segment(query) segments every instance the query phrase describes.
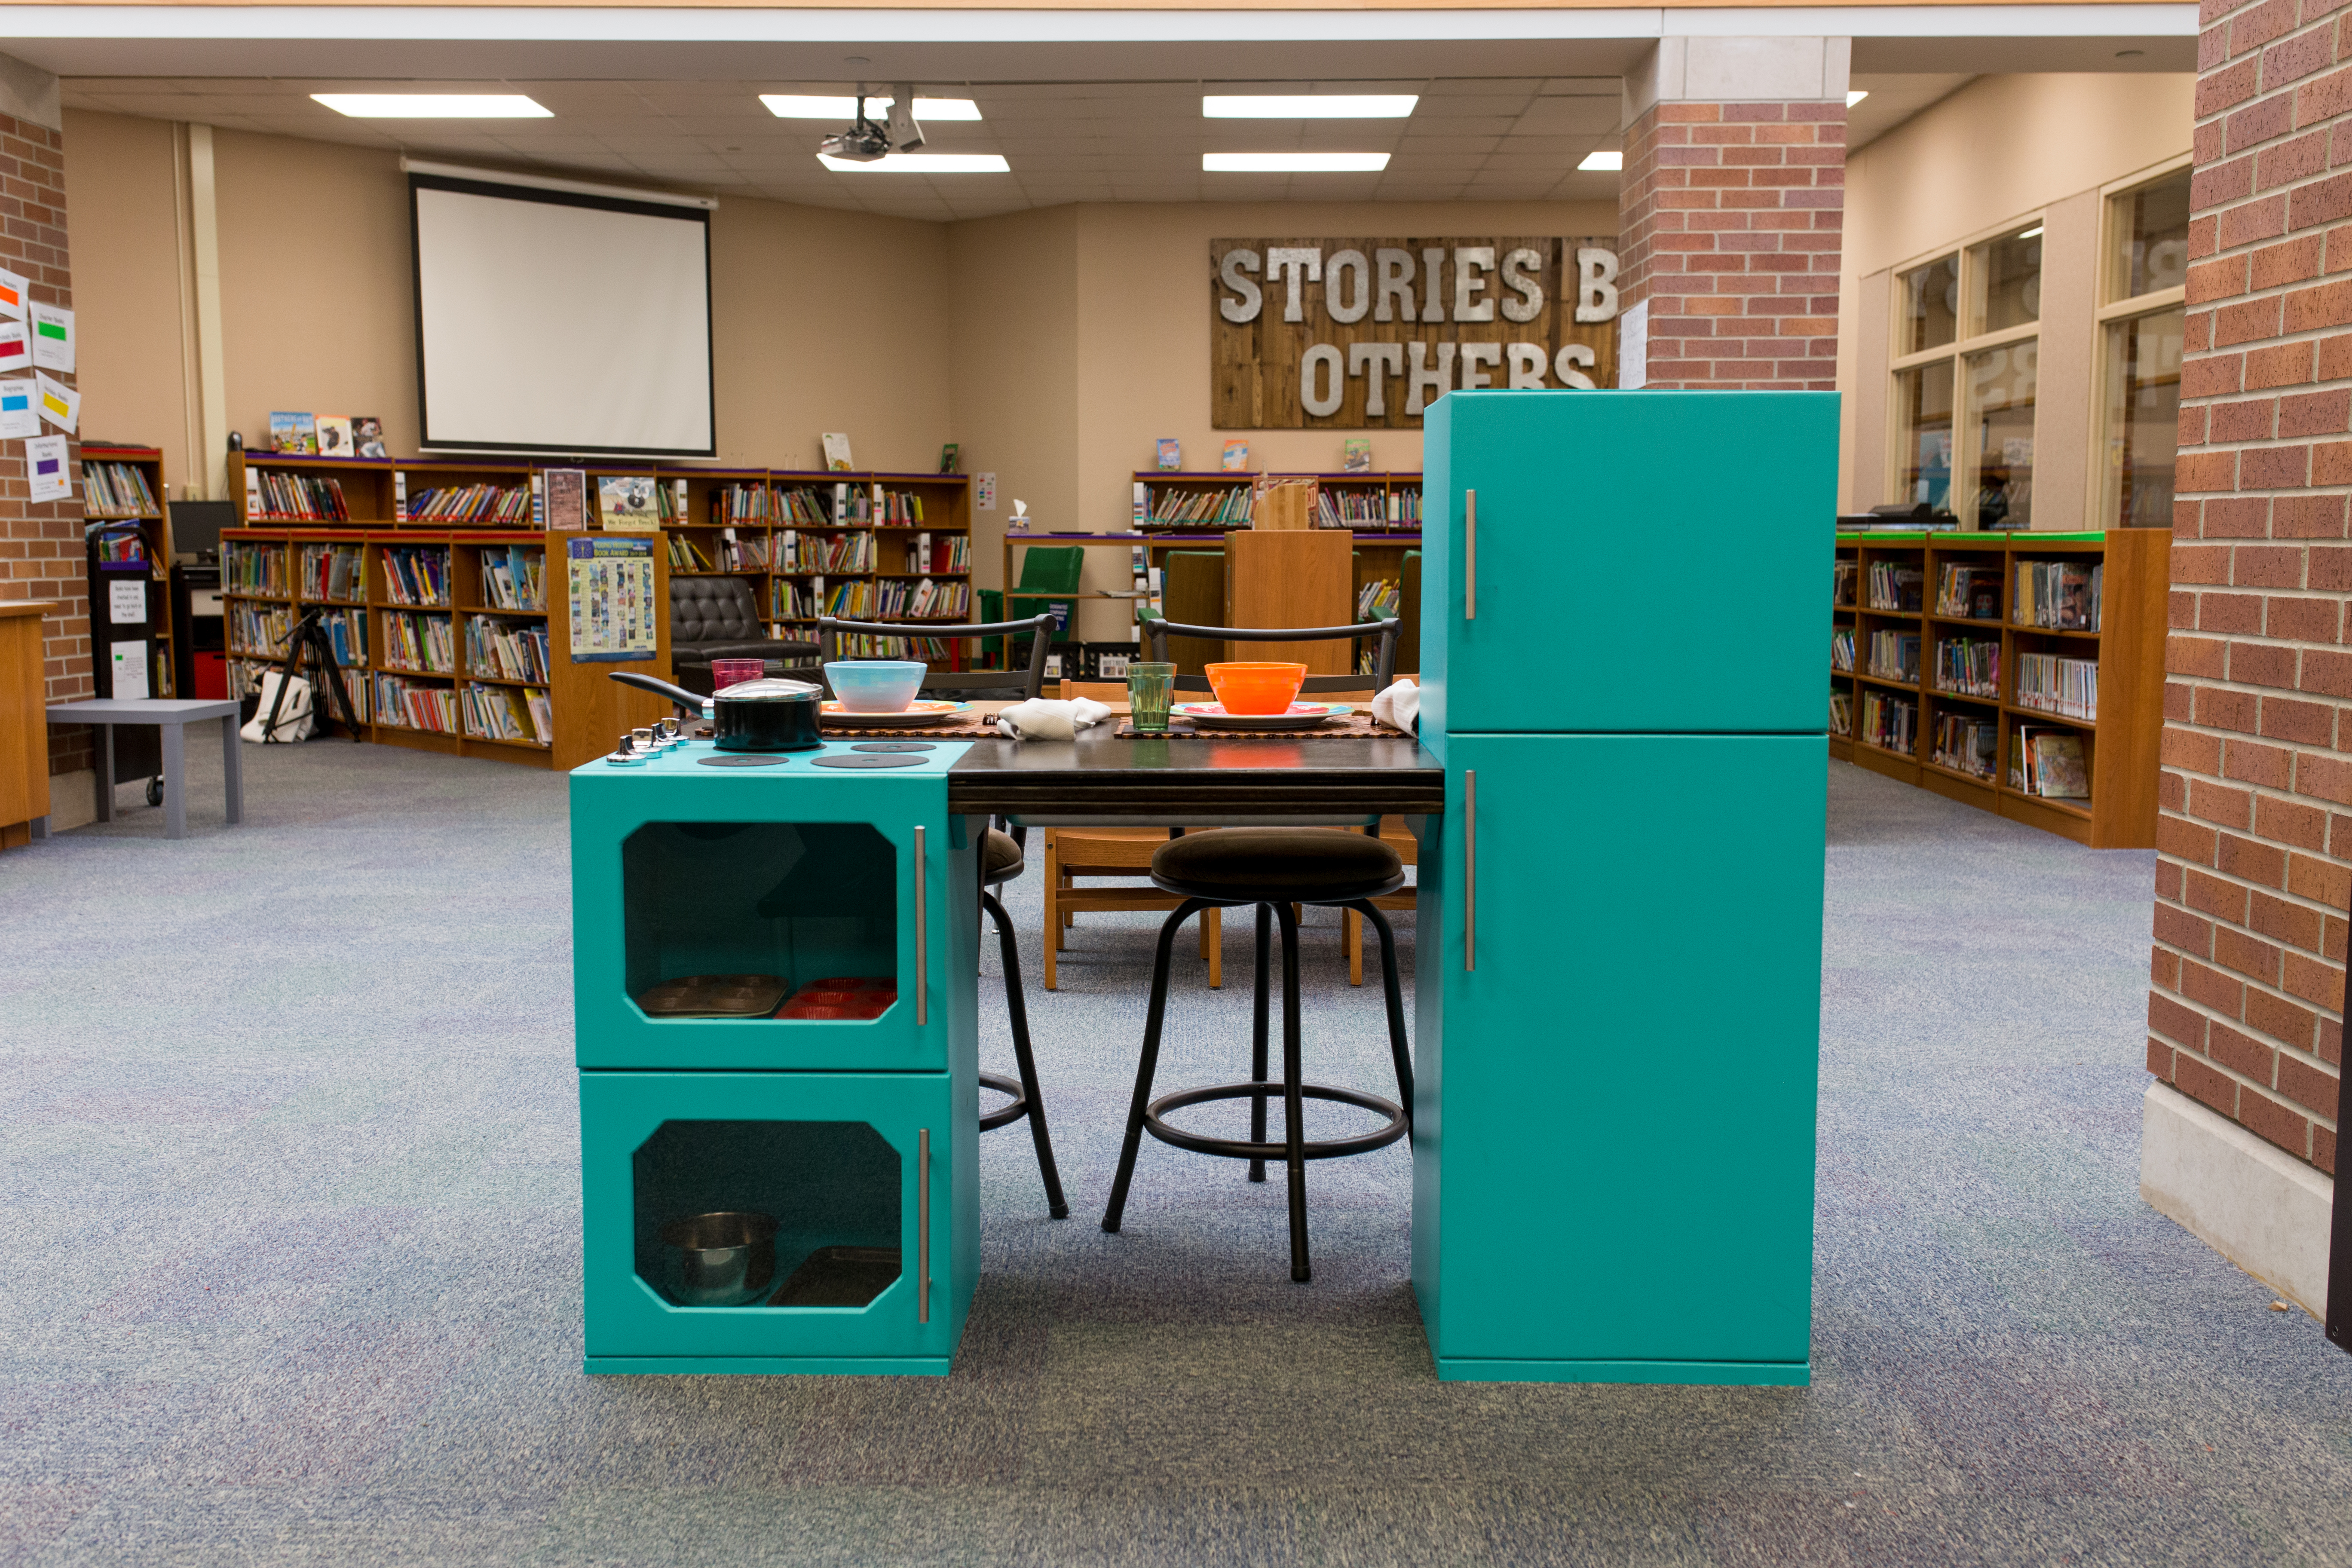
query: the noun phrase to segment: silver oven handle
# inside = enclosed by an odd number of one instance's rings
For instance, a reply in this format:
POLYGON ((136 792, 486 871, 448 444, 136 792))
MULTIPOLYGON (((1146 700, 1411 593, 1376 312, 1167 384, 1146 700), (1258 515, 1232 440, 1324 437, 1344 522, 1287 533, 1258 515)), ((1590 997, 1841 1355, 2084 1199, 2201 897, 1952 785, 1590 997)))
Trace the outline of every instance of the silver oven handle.
POLYGON ((920 1026, 928 1023, 927 972, 928 968, 927 893, 927 828, 918 825, 913 830, 914 919, 915 970, 914 984, 917 1024, 920 1026))
POLYGON ((930 1273, 929 1264, 930 1247, 930 1130, 925 1127, 918 1131, 918 1157, 917 1319, 919 1323, 928 1323, 929 1320, 930 1273))
POLYGON ((1476 789, 1475 770, 1465 770, 1465 972, 1475 972, 1476 896, 1476 789))

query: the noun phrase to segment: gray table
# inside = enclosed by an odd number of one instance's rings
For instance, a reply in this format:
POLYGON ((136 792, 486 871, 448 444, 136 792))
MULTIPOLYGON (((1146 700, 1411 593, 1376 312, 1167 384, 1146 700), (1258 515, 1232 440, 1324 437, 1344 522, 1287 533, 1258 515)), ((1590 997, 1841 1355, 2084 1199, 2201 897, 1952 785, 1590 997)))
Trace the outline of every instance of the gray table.
POLYGON ((114 725, 159 726, 162 743, 167 838, 177 839, 186 837, 184 728, 191 723, 218 721, 222 725, 226 817, 231 826, 242 821, 239 702, 223 700, 101 699, 47 706, 47 718, 51 724, 87 724, 96 729, 100 749, 96 797, 98 821, 114 819, 114 725))

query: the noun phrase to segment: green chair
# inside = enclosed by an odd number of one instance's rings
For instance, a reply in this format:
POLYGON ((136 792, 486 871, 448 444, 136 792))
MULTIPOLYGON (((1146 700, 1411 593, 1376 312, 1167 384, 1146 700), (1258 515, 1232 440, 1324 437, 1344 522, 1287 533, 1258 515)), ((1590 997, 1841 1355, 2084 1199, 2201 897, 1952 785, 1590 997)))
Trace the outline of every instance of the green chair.
POLYGON ((1019 582, 1004 594, 1003 619, 1025 619, 1048 612, 1055 616, 1055 629, 1049 647, 1065 648, 1077 635, 1076 604, 1086 553, 1082 546, 1031 546, 1023 554, 1019 582))

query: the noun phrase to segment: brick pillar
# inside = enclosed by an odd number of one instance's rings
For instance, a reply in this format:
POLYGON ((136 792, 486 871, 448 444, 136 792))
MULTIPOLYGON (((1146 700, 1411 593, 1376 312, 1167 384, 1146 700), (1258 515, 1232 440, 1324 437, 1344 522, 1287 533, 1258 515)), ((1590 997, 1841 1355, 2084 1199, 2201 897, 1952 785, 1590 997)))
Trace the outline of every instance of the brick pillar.
POLYGON ((2204 1, 2197 90, 2194 174, 2149 1017, 2148 1068, 2161 1079, 2290 1153, 2332 1174, 2352 838, 2352 654, 2345 650, 2352 584, 2347 497, 2352 486, 2352 34, 2338 41, 2342 12, 2322 0, 2204 1))
MULTIPOLYGON (((22 440, 0 442, 0 594, 11 599, 49 600, 65 606, 43 621, 47 696, 51 702, 94 696, 78 444, 69 445, 71 492, 65 500, 33 504, 22 440)), ((0 55, 0 265, 27 279, 33 300, 71 309, 73 303, 66 225, 63 147, 55 78, 0 55)), ((52 730, 50 766, 53 774, 91 768, 94 760, 87 729, 52 730)), ((71 385, 76 376, 51 371, 52 377, 71 385)))
POLYGON ((1648 301, 1646 385, 1664 387, 1834 389, 1845 140, 1845 39, 1667 39, 1627 85, 1634 115, 1625 136, 1621 191, 1621 291, 1626 307, 1648 301))

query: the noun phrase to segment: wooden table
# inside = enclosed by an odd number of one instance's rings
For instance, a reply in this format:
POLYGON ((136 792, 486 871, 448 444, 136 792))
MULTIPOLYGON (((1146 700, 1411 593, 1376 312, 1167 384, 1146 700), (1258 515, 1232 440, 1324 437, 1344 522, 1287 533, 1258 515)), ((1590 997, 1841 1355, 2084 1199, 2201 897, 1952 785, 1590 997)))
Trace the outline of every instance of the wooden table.
POLYGON ((1387 815, 1415 816, 1441 814, 1445 805, 1444 768, 1415 740, 1404 737, 1331 739, 1118 738, 1105 726, 1067 742, 977 741, 949 771, 949 805, 955 814, 999 814, 1022 826, 1362 826, 1387 815))

